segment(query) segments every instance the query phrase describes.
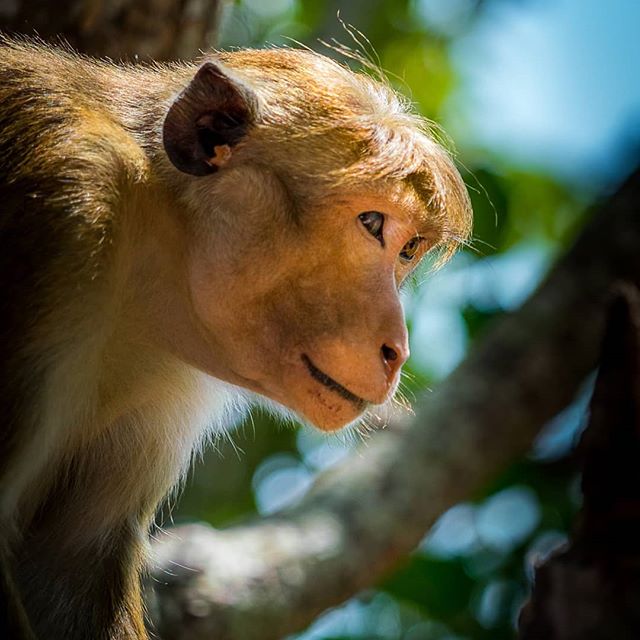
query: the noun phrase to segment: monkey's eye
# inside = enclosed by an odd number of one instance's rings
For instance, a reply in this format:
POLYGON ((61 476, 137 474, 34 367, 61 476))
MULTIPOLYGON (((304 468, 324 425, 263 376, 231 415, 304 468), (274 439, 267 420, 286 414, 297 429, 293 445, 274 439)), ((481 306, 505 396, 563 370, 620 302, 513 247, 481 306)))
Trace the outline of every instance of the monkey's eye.
POLYGON ((382 246, 384 246, 383 228, 384 224, 384 215, 375 211, 370 211, 359 214, 359 219, 367 231, 379 241, 382 246))
POLYGON ((417 236, 407 242, 401 250, 399 255, 401 259, 406 262, 412 261, 418 253, 424 238, 417 236))

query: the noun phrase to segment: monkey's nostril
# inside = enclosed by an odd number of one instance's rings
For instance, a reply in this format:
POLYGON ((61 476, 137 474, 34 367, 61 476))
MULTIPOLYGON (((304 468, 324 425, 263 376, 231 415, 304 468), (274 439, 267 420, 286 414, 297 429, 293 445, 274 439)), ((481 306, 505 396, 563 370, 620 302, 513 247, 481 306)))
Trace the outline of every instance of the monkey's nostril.
POLYGON ((384 343, 381 348, 383 358, 385 362, 392 362, 398 359, 398 354, 396 350, 389 346, 384 343))
POLYGON ((390 341, 392 346, 388 343, 383 343, 380 349, 381 356, 385 374, 388 383, 390 384, 395 381, 399 371, 409 356, 408 346, 403 346, 402 342, 390 341))

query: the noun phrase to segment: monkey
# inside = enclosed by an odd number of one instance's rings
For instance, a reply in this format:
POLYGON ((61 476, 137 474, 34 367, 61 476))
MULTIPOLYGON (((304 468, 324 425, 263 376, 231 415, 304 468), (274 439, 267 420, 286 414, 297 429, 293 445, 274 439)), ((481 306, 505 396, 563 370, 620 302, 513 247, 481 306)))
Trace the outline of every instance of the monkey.
POLYGON ((210 434, 228 429, 255 402, 328 432, 344 427, 393 396, 410 347, 398 290, 427 253, 445 261, 469 237, 472 213, 466 188, 451 156, 427 122, 385 81, 306 49, 288 48, 207 53, 196 61, 165 64, 132 64, 90 59, 67 48, 4 36, 0 43, 0 398, 3 423, 0 433, 0 635, 21 640, 142 640, 147 638, 141 594, 148 531, 159 504, 182 479, 194 454, 210 434))

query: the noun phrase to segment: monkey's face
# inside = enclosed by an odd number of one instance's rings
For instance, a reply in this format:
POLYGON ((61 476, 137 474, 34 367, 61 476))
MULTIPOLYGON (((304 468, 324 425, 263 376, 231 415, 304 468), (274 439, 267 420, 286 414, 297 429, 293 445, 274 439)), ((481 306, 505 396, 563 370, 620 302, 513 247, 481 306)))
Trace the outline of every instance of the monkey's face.
POLYGON ((398 293, 399 283, 410 273, 432 242, 429 228, 420 222, 411 193, 390 183, 368 191, 336 190, 316 202, 308 202, 305 208, 293 212, 287 187, 269 170, 246 166, 224 170, 207 187, 209 202, 215 202, 218 213, 202 222, 193 234, 188 268, 191 299, 197 319, 206 332, 215 360, 211 373, 258 392, 290 408, 320 428, 332 431, 356 419, 369 406, 385 402, 396 390, 402 365, 409 355, 407 332, 398 293))
MULTIPOLYGON (((446 154, 403 119, 396 130, 377 129, 381 105, 371 106, 383 90, 376 86, 359 96, 337 97, 338 82, 349 88, 353 84, 347 70, 304 53, 256 52, 247 55, 254 58, 279 57, 270 72, 295 76, 306 63, 310 69, 296 89, 299 102, 293 109, 291 92, 270 115, 260 115, 261 103, 274 106, 289 85, 278 86, 280 76, 273 78, 272 93, 261 97, 215 64, 205 63, 171 106, 164 122, 163 139, 166 155, 177 169, 194 177, 185 178, 184 197, 188 210, 187 290, 196 329, 204 338, 197 365, 215 376, 257 392, 289 408, 322 429, 334 430, 354 420, 369 406, 385 402, 397 388, 401 367, 409 355, 407 334, 397 288, 429 248, 441 242, 446 218, 443 192, 456 193, 462 183, 446 154), (360 162, 366 159, 369 180, 354 171, 348 180, 326 178, 360 162), (378 169, 392 151, 402 166, 380 177, 378 169), (348 125, 326 124, 327 116, 354 117, 348 125), (423 184, 417 177, 433 163, 444 174, 435 178, 429 167, 423 184), (324 124, 310 133, 305 113, 324 124), (319 65, 335 76, 331 81, 319 80, 319 65), (313 99, 306 98, 305 87, 315 87, 313 99), (346 104, 361 105, 362 115, 346 104)), ((256 65, 254 82, 261 82, 265 66, 256 65)), ((462 188, 460 220, 466 225, 462 188)))

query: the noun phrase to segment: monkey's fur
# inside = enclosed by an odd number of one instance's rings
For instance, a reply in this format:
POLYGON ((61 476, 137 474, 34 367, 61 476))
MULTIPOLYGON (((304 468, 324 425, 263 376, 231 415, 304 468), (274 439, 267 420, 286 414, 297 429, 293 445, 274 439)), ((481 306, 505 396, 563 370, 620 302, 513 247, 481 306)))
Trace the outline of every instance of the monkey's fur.
POLYGON ((4 40, 0 46, 0 345, 1 382, 0 477, 0 637, 109 640, 145 638, 139 583, 148 526, 159 503, 179 480, 205 434, 227 427, 250 398, 287 407, 322 429, 332 430, 356 419, 369 404, 382 403, 394 392, 401 364, 409 353, 397 288, 423 254, 433 247, 447 254, 469 234, 470 212, 466 190, 449 157, 388 86, 305 50, 270 50, 212 54, 198 63, 163 66, 117 66, 27 41, 4 40))

